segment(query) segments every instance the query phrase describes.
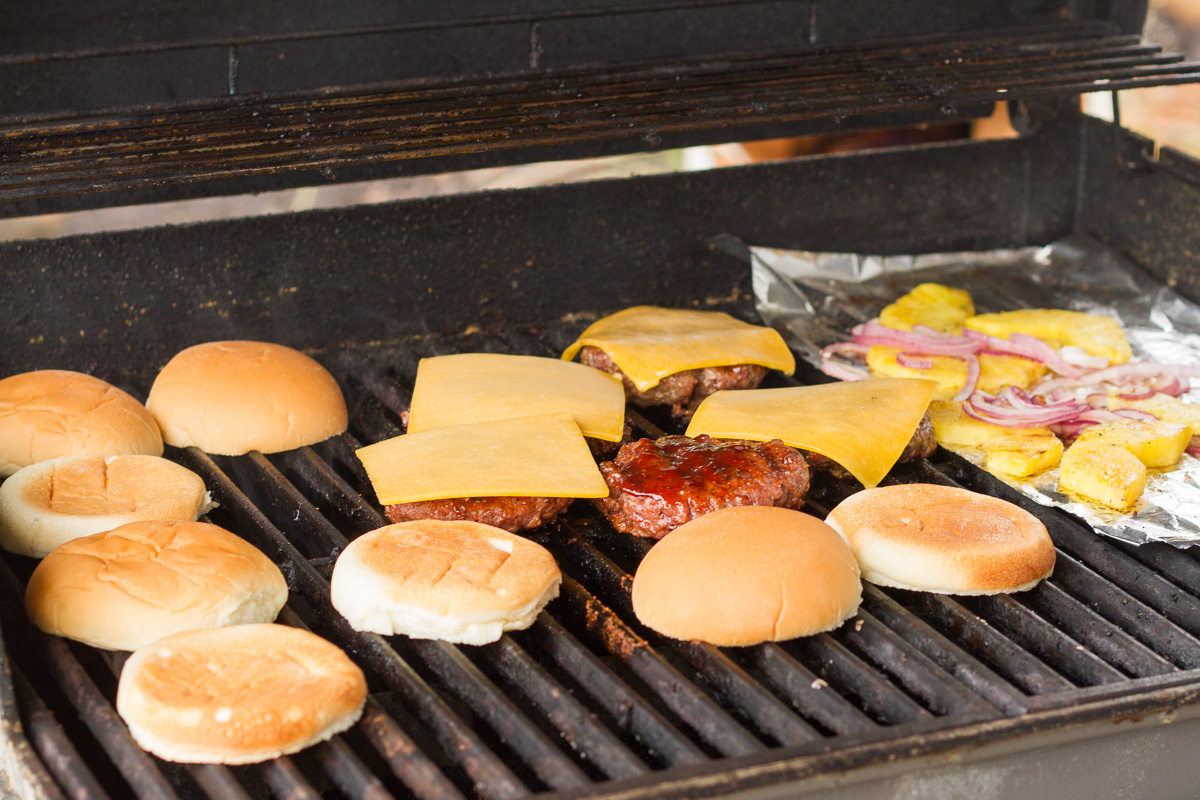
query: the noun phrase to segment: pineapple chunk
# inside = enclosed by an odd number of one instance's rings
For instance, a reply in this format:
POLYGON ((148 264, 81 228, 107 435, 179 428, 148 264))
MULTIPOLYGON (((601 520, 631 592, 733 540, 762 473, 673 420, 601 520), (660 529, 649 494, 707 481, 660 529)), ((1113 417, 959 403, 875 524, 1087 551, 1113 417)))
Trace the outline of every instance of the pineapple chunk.
POLYGON ((1144 490, 1148 469, 1139 459, 1123 447, 1095 440, 1089 441, 1076 441, 1062 456, 1058 487, 1060 491, 1069 492, 1118 510, 1125 510, 1134 505, 1144 490))
POLYGON ((981 368, 977 388, 990 394, 997 394, 1007 386, 1017 386, 1023 389, 1029 389, 1043 378, 1050 370, 1040 362, 1016 356, 988 354, 978 356, 981 368))
POLYGON ((931 369, 918 369, 900 365, 897 361, 897 356, 902 351, 894 347, 880 346, 871 346, 866 356, 866 362, 873 377, 924 378, 938 381, 938 387, 934 395, 934 400, 951 400, 962 388, 966 380, 967 362, 959 358, 947 356, 935 356, 929 357, 932 362, 931 369))
POLYGON ((1200 405, 1188 404, 1173 396, 1161 393, 1157 393, 1148 398, 1140 400, 1130 400, 1121 398, 1119 389, 1108 389, 1107 407, 1112 410, 1127 408, 1141 410, 1152 414, 1161 420, 1178 423, 1189 427, 1193 436, 1200 436, 1200 405))
POLYGON ((995 438, 985 446, 985 466, 990 470, 997 470, 1016 477, 1028 477, 1058 465, 1063 453, 1063 446, 1061 440, 1046 428, 1045 433, 1029 434, 1011 434, 995 438))
POLYGON ((1103 423, 1084 430, 1077 441, 1098 441, 1126 448, 1147 467, 1168 467, 1176 464, 1190 442, 1192 434, 1190 427, 1173 422, 1128 419, 1103 423))
POLYGON ((933 283, 923 283, 883 309, 879 316, 880 323, 891 328, 901 330, 911 330, 914 325, 925 325, 942 332, 959 333, 963 320, 975 314, 973 303, 968 292, 933 283))
POLYGON ((965 327, 999 338, 1007 339, 1010 333, 1022 333, 1032 335, 1054 346, 1071 345, 1079 347, 1089 354, 1108 358, 1112 365, 1124 363, 1131 359, 1131 349, 1118 321, 1109 317, 1065 310, 1045 309, 1024 309, 1013 311, 973 316, 962 322, 965 327))
POLYGON ((1013 436, 1030 437, 1055 437, 1047 427, 1029 428, 1021 428, 1001 426, 981 421, 967 415, 962 409, 962 403, 933 400, 930 404, 927 412, 934 427, 937 440, 942 444, 964 446, 987 446, 989 443, 1013 436))

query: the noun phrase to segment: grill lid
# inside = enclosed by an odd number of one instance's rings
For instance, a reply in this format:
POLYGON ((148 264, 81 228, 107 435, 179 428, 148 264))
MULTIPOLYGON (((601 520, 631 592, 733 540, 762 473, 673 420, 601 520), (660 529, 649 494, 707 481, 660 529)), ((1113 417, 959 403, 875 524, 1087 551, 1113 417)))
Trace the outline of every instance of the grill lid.
POLYGON ((378 177, 855 129, 962 120, 987 115, 995 102, 1195 81, 1200 69, 1139 40, 1142 3, 990 2, 842 3, 819 0, 689 0, 650 4, 611 1, 594 7, 550 6, 528 0, 497 14, 490 4, 459 2, 437 13, 383 10, 362 19, 333 20, 323 8, 276 18, 232 4, 214 16, 179 7, 173 14, 122 14, 116 26, 91 18, 104 4, 70 3, 59 18, 18 20, 0 33, 0 82, 19 88, 0 99, 0 215, 378 177))

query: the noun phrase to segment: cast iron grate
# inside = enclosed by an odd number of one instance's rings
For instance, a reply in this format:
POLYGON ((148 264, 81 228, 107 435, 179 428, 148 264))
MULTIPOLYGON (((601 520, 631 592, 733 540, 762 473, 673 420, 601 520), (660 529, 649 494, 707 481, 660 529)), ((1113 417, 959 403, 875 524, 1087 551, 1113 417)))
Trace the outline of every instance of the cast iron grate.
POLYGON ((895 41, 664 64, 649 61, 617 67, 446 81, 425 80, 364 88, 334 87, 305 94, 266 93, 160 106, 47 116, 9 115, 0 122, 0 202, 292 172, 326 171, 416 159, 591 142, 635 140, 639 149, 654 149, 668 136, 721 129, 727 141, 742 140, 775 125, 812 125, 814 130, 950 121, 988 114, 994 102, 1196 81, 1200 66, 1099 23, 1064 23, 1052 26, 924 36, 895 41))
MULTIPOLYGON (((565 574, 563 591, 531 628, 478 648, 354 632, 330 606, 328 579, 334 560, 349 539, 385 522, 352 451, 361 444, 395 435, 420 356, 482 350, 556 356, 579 328, 557 324, 538 329, 512 329, 504 336, 427 337, 402 348, 360 348, 330 354, 325 360, 349 391, 352 431, 318 446, 276 455, 224 458, 189 450, 170 454, 202 475, 221 505, 210 518, 250 540, 283 567, 292 594, 281 621, 311 629, 344 647, 368 673, 372 692, 363 720, 347 733, 298 754, 250 767, 184 766, 162 763, 137 748, 111 706, 124 654, 107 654, 38 633, 23 618, 20 599, 32 561, 7 555, 0 567, 0 613, 20 716, 30 743, 54 781, 42 789, 45 796, 163 798, 476 797, 506 800, 547 792, 581 797, 774 756, 816 757, 871 744, 898 755, 913 738, 939 731, 969 743, 973 725, 1200 680, 1200 566, 1190 553, 1167 547, 1130 548, 1109 542, 1060 512, 1030 508, 1045 520, 1060 550, 1056 574, 1033 591, 1010 597, 956 598, 867 587, 861 613, 834 632, 791 642, 730 649, 666 640, 637 624, 629 604, 630 576, 648 545, 612 530, 586 503, 576 503, 564 523, 530 536, 552 550, 565 574)), ((889 480, 957 483, 1019 501, 1003 485, 952 456, 897 467, 889 480)), ((815 484, 808 510, 821 516, 851 489, 826 479, 815 484)), ((638 434, 653 436, 672 426, 669 420, 634 413, 638 434)))

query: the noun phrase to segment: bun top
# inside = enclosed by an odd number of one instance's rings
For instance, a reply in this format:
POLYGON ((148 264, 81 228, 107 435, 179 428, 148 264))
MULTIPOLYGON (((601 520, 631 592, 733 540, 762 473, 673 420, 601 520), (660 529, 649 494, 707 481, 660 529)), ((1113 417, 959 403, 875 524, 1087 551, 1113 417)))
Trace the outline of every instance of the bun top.
POLYGON ((130 522, 149 519, 193 521, 211 507, 211 501, 200 476, 182 466, 161 457, 149 455, 89 456, 55 459, 24 467, 0 485, 0 545, 11 552, 38 557, 69 540, 109 530, 130 522))
POLYGON ((319 442, 346 430, 348 420, 345 400, 334 378, 315 360, 293 349, 276 344, 248 341, 226 341, 201 344, 185 349, 172 358, 155 379, 146 404, 160 426, 166 443, 178 447, 195 446, 211 454, 240 455, 255 450, 269 454, 319 442))
POLYGON ((261 552, 236 535, 209 523, 147 521, 127 524, 110 531, 69 541, 50 552, 34 571, 26 589, 26 611, 31 621, 45 632, 78 640, 103 649, 132 650, 169 634, 192 629, 272 620, 287 600, 287 585, 279 569, 261 552))
POLYGON ((136 651, 126 662, 119 681, 116 708, 142 748, 170 761, 237 764, 254 763, 299 750, 348 728, 360 715, 368 692, 364 674, 337 646, 307 631, 276 624, 252 624, 216 629, 191 631, 164 638, 136 651))
POLYGON ((634 577, 632 597, 635 614, 643 624, 671 638, 703 641, 722 646, 743 646, 769 641, 780 641, 833 629, 855 613, 861 600, 859 569, 850 550, 836 532, 816 518, 798 511, 772 507, 746 506, 715 511, 683 524, 659 541, 643 559, 634 577))
POLYGON ((14 375, 0 381, 0 477, 7 477, 23 467, 53 458, 82 455, 163 454, 163 441, 157 424, 145 407, 130 395, 105 381, 83 373, 61 370, 43 370, 14 375))
POLYGON ((355 539, 338 558, 331 584, 334 605, 345 614, 368 601, 372 607, 407 606, 446 616, 511 610, 536 601, 546 590, 548 583, 559 580, 560 572, 552 555, 540 545, 492 526, 468 521, 419 520, 389 525, 355 539), (369 600, 359 599, 364 592, 371 594, 369 600))
POLYGON ((939 593, 977 595, 1019 591, 1030 588, 1052 572, 1055 561, 1055 548, 1043 524, 1033 515, 1007 501, 955 487, 927 484, 905 484, 865 490, 850 496, 831 512, 827 521, 845 537, 860 562, 864 580, 881 585, 939 593))

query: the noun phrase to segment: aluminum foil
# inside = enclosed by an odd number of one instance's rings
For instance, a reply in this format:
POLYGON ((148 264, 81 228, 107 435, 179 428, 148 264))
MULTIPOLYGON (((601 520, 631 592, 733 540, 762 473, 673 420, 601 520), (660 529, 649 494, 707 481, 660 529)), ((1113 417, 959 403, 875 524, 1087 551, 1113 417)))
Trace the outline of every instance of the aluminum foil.
MULTIPOLYGON (((883 307, 922 282, 935 282, 970 290, 978 314, 1027 308, 1061 308, 1111 316, 1122 322, 1136 360, 1149 359, 1168 364, 1200 365, 1200 308, 1149 276, 1137 265, 1091 239, 1076 236, 1041 248, 893 256, 803 252, 751 247, 724 236, 713 244, 750 261, 757 308, 766 323, 778 329, 792 347, 813 364, 820 364, 819 352, 824 346, 849 339, 850 328, 877 316, 883 307)), ((1175 468, 1151 471, 1143 496, 1131 511, 1119 512, 1057 492, 1057 468, 1025 480, 992 473, 1039 503, 1064 509, 1090 523, 1099 532, 1131 543, 1166 542, 1183 547, 1200 541, 1200 460, 1186 454, 1175 468)), ((983 450, 976 448, 952 448, 982 469, 983 450)), ((1200 383, 1194 381, 1191 402, 1200 402, 1200 383)))

